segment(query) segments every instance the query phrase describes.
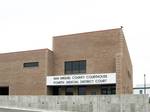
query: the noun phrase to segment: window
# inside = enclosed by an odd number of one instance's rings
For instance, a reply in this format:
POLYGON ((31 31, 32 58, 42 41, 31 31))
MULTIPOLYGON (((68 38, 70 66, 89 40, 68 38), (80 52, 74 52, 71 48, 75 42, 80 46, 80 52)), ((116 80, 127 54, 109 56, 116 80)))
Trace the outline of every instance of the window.
POLYGON ((86 60, 82 60, 78 61, 66 61, 65 64, 65 74, 73 74, 82 73, 86 73, 86 60))
POLYGON ((96 95, 96 92, 94 91, 90 93, 92 94, 90 95, 96 95))
POLYGON ((73 86, 69 86, 67 87, 66 88, 66 95, 73 95, 73 86))
POLYGON ((116 94, 116 85, 103 85, 99 88, 101 88, 101 94, 104 94, 102 95, 107 94, 116 94))
POLYGON ((86 95, 86 86, 79 86, 78 89, 78 95, 86 95))
POLYGON ((142 94, 143 94, 143 90, 139 90, 139 93, 142 94))
POLYGON ((29 63, 24 63, 23 66, 26 67, 38 67, 39 66, 39 62, 27 62, 29 63))
POLYGON ((54 86, 52 87, 53 95, 59 95, 59 91, 60 87, 58 86, 54 86))
POLYGON ((80 73, 86 73, 86 61, 82 61, 80 64, 80 73))
POLYGON ((78 73, 80 73, 79 68, 80 70, 79 66, 80 68, 80 62, 78 61, 74 61, 76 62, 72 62, 72 72, 73 74, 78 73))
POLYGON ((65 74, 71 74, 72 69, 72 65, 71 62, 65 62, 65 74))
POLYGON ((9 95, 9 87, 0 87, 0 95, 9 95))

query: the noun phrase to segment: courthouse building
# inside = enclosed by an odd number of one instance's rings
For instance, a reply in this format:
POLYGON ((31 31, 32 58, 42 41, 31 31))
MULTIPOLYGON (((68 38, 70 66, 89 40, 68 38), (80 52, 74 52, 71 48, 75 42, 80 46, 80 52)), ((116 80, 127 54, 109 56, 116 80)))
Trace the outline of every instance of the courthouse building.
POLYGON ((107 30, 90 32, 59 36, 53 37, 53 50, 45 49, 17 52, 0 54, 0 95, 88 95, 111 94, 128 94, 132 93, 133 83, 132 66, 126 42, 123 33, 122 28, 116 28, 107 30))

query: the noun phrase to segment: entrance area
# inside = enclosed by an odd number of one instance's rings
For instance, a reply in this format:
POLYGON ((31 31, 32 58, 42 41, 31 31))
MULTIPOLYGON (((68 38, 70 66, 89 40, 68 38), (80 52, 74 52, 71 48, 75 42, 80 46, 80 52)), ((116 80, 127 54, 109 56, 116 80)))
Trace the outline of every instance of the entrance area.
POLYGON ((0 95, 9 95, 9 87, 0 87, 0 95))
POLYGON ((107 95, 116 94, 116 84, 111 84, 107 85, 92 85, 76 86, 48 86, 48 95, 107 95))

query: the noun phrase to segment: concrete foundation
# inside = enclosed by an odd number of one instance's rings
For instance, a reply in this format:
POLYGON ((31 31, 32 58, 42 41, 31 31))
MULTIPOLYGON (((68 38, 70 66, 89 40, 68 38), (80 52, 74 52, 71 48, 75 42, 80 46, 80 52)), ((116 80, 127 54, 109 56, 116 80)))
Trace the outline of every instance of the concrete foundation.
POLYGON ((60 110, 64 111, 77 112, 149 112, 149 103, 148 96, 146 95, 87 95, 83 96, 0 96, 0 106, 3 107, 8 107, 13 108, 11 107, 18 108, 37 109, 39 109, 44 111, 45 110, 50 111, 48 110, 56 111, 60 110))

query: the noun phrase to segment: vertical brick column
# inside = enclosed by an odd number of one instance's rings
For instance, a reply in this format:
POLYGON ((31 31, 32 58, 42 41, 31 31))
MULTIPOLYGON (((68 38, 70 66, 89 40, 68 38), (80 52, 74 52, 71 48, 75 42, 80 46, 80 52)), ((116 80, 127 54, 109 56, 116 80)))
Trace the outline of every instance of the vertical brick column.
POLYGON ((122 92, 122 78, 121 73, 122 69, 121 65, 122 61, 122 55, 118 53, 116 56, 116 94, 121 94, 122 92))

